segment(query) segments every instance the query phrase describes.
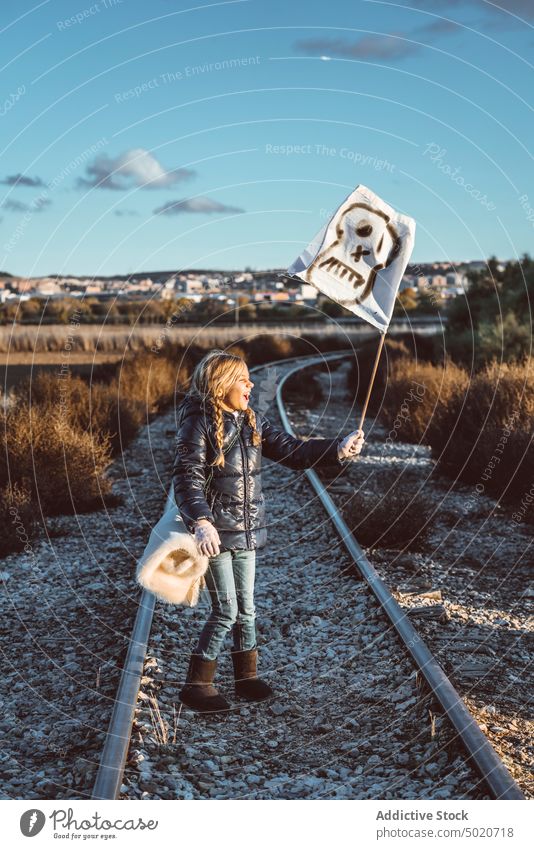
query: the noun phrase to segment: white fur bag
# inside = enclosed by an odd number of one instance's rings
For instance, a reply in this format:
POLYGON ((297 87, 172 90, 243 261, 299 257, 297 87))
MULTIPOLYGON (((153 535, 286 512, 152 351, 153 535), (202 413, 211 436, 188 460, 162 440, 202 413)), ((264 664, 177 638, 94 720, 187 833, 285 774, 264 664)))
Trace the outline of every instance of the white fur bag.
POLYGON ((164 514, 152 530, 146 548, 137 564, 136 575, 137 583, 154 594, 160 601, 190 607, 197 606, 201 589, 205 586, 204 576, 209 564, 209 558, 199 553, 194 537, 187 529, 179 513, 171 493, 168 499, 164 514))

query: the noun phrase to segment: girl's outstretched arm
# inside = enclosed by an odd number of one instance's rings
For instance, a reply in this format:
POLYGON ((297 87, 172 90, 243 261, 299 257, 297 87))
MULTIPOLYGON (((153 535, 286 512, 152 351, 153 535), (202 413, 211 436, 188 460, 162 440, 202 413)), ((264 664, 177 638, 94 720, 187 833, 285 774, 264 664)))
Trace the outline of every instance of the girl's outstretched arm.
POLYGON ((268 419, 257 412, 262 422, 262 452, 264 456, 294 470, 301 470, 315 466, 333 466, 341 469, 346 464, 340 460, 338 454, 338 447, 339 439, 319 438, 312 438, 308 440, 302 440, 292 436, 285 431, 272 425, 268 419))
POLYGON ((200 518, 205 518, 214 523, 214 518, 205 497, 207 444, 206 432, 201 421, 192 416, 185 419, 178 429, 176 440, 176 449, 173 467, 173 478, 174 492, 176 504, 189 531, 194 534, 194 525, 200 518))

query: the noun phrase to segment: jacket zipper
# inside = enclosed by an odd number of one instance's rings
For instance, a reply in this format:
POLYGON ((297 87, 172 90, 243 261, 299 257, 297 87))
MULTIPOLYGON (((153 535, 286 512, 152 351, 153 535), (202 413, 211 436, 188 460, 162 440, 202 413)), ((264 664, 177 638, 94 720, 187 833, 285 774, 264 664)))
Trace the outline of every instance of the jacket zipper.
POLYGON ((251 542, 248 524, 248 497, 247 488, 248 460, 246 457, 246 447, 244 447, 244 442, 241 438, 241 431, 239 437, 244 473, 243 482, 244 480, 244 515, 245 533, 247 545, 251 545, 251 542))

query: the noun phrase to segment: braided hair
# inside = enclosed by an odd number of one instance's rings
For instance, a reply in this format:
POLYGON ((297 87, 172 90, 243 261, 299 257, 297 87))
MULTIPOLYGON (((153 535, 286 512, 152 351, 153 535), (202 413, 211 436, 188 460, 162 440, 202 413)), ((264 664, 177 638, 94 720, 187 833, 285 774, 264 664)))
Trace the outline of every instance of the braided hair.
MULTIPOLYGON (((223 452, 224 426, 223 408, 221 402, 232 386, 242 375, 246 364, 243 358, 237 355, 225 352, 221 349, 214 349, 204 356, 195 369, 192 376, 188 394, 193 395, 200 399, 211 416, 215 426, 215 442, 219 453, 214 462, 214 466, 224 467, 225 461, 223 452)), ((257 430, 255 412, 248 406, 245 412, 245 420, 251 429, 250 445, 261 445, 261 436, 257 430)))

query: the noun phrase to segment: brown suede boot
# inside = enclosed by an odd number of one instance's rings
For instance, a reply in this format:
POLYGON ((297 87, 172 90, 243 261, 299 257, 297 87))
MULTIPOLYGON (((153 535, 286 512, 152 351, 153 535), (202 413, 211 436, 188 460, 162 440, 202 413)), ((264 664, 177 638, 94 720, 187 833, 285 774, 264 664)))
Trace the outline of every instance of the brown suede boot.
POLYGON ((257 660, 257 647, 250 650, 231 651, 234 672, 235 684, 235 692, 237 696, 240 696, 250 701, 259 701, 269 698, 274 695, 273 691, 267 683, 257 678, 256 674, 257 660))
POLYGON ((231 705, 218 691, 212 684, 217 666, 217 660, 204 660, 201 655, 192 654, 190 660, 185 684, 179 694, 180 700, 189 707, 200 712, 210 713, 228 711, 231 705))

